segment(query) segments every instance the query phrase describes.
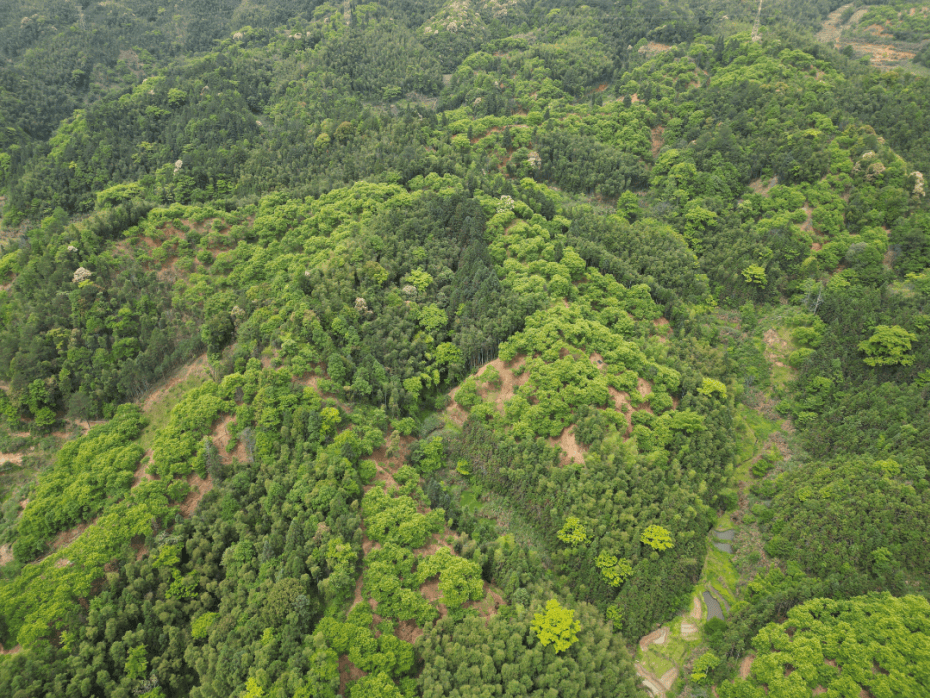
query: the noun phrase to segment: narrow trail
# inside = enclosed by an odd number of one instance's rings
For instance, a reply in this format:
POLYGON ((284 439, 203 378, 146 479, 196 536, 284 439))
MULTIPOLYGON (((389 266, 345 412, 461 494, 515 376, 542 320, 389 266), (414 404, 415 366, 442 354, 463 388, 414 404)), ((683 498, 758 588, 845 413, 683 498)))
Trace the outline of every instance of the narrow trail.
POLYGON ((829 14, 824 22, 821 30, 817 33, 815 38, 819 41, 825 43, 830 44, 835 46, 838 42, 843 29, 846 25, 840 25, 842 15, 848 8, 852 7, 852 3, 842 6, 829 14))
POLYGON ((861 8, 852 13, 846 22, 842 22, 842 15, 855 5, 849 3, 830 13, 825 20, 820 31, 814 37, 819 41, 839 49, 849 45, 857 56, 867 55, 871 57, 871 65, 881 69, 893 68, 914 58, 919 45, 896 41, 889 41, 890 37, 878 34, 873 42, 851 39, 841 41, 844 30, 856 28, 862 18, 868 11, 868 7, 861 8), (878 43, 882 39, 886 40, 878 43))
POLYGON ((651 694, 657 698, 665 698, 669 687, 665 685, 659 677, 645 669, 645 667, 639 662, 635 662, 635 668, 637 673, 640 677, 644 686, 651 694))
POLYGON ((762 6, 762 0, 759 0, 759 3, 757 11, 757 15, 752 29, 751 38, 752 42, 756 42, 760 41, 761 12, 762 6))

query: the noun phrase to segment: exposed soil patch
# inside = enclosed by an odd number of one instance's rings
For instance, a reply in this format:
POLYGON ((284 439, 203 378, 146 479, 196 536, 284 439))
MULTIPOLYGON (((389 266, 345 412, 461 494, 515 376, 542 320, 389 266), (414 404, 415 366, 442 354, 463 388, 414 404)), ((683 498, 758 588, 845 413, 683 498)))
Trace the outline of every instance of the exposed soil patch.
POLYGON ((363 536, 363 540, 362 545, 364 555, 367 555, 371 550, 378 549, 382 546, 380 543, 367 538, 367 536, 363 536))
POLYGON ((155 476, 148 472, 147 471, 152 453, 151 449, 145 453, 145 454, 141 460, 139 466, 135 472, 132 487, 135 488, 143 480, 152 480, 156 479, 155 476))
POLYGON ((669 45, 651 41, 639 48, 638 52, 647 56, 650 56, 665 52, 673 48, 669 45))
POLYGON ((14 557, 12 552, 12 548, 11 544, 5 544, 0 547, 0 567, 5 565, 12 561, 14 557))
MULTIPOLYGON (((514 371, 525 364, 526 355, 519 355, 507 363, 500 359, 496 359, 481 366, 474 375, 478 384, 478 393, 484 402, 492 399, 499 413, 504 413, 505 403, 513 397, 517 389, 528 381, 530 375, 525 371, 518 375, 514 371), (496 369, 500 377, 500 382, 499 386, 481 382, 481 378, 490 367, 496 369)), ((467 420, 468 413, 454 401, 460 385, 450 392, 451 401, 445 412, 446 416, 460 426, 467 420)))
POLYGON ((664 144, 664 140, 663 136, 665 127, 660 125, 655 127, 651 131, 651 148, 653 157, 657 157, 664 144))
POLYGON ((203 496, 212 489, 213 485, 212 479, 209 475, 205 480, 195 473, 191 473, 186 479, 193 489, 185 498, 180 506, 180 511, 182 515, 186 517, 191 515, 196 509, 203 496))
POLYGON ((751 654, 743 658, 741 662, 739 670, 739 674, 742 679, 746 679, 749 677, 751 669, 755 656, 751 654))
POLYGON ((21 465, 23 458, 24 453, 18 452, 16 453, 0 453, 0 463, 9 462, 13 463, 17 465, 21 465))
POLYGON ((652 393, 652 383, 640 377, 637 384, 638 390, 641 396, 645 398, 652 393))
POLYGON ((6 649, 0 644, 0 655, 11 655, 19 653, 21 650, 21 646, 17 645, 10 649, 6 649))
POLYGON ((607 389, 617 411, 625 415, 627 426, 627 431, 625 435, 628 438, 632 432, 632 409, 628 394, 625 392, 621 392, 612 386, 607 389))
POLYGON ((441 593, 438 589, 438 575, 422 585, 420 589, 421 594, 430 602, 435 602, 441 597, 441 593))
POLYGON ((915 57, 916 52, 883 44, 860 42, 848 42, 856 55, 869 55, 871 63, 877 67, 881 67, 890 68, 902 62, 909 61, 915 57))
POLYGON ((305 387, 308 386, 312 387, 315 391, 319 392, 318 384, 321 379, 321 377, 315 374, 306 374, 306 375, 293 381, 295 385, 300 385, 305 387))
POLYGON ((679 672, 678 667, 674 667, 668 670, 660 679, 661 683, 666 690, 670 690, 678 676, 679 672))
POLYGON ((441 618, 443 618, 448 614, 448 610, 443 603, 437 603, 442 595, 438 588, 438 576, 426 582, 420 587, 420 591, 424 598, 435 604, 441 618))
POLYGON ((424 631, 416 625, 416 623, 412 620, 407 620, 399 623, 395 633, 398 638, 413 645, 421 635, 422 636, 424 631))
POLYGON ((570 426, 563 430, 558 440, 549 436, 548 441, 551 446, 558 446, 563 450, 563 455, 560 459, 560 464, 564 466, 572 462, 579 463, 584 463, 584 454, 587 450, 578 443, 575 437, 574 431, 574 427, 570 426))
POLYGON ((698 630, 697 626, 687 621, 683 621, 680 627, 681 637, 686 640, 696 639, 698 636, 698 630))
POLYGON ((339 660, 340 688, 340 695, 344 696, 347 695, 347 686, 349 682, 357 680, 368 674, 358 668, 349 660, 347 655, 342 655, 339 660))
POLYGON ((402 437, 398 445, 397 452, 394 456, 387 456, 387 446, 380 447, 373 452, 369 458, 377 464, 377 470, 374 480, 363 488, 366 492, 377 483, 382 483, 388 493, 393 489, 400 489, 400 485, 395 480, 393 476, 403 464, 410 444, 415 440, 412 436, 402 437))
POLYGON ((469 601, 464 604, 464 608, 469 608, 476 609, 481 617, 487 620, 497 614, 500 608, 506 604, 503 598, 488 582, 484 582, 483 586, 484 598, 478 601, 469 601))
POLYGON ((468 412, 467 412, 455 402, 454 398, 445 411, 445 416, 458 426, 463 426, 468 417, 468 412))
POLYGON ((892 37, 881 24, 873 24, 861 29, 868 34, 875 37, 876 41, 884 41, 890 43, 874 43, 843 39, 842 35, 845 30, 858 29, 857 25, 868 11, 868 7, 861 8, 853 13, 846 24, 841 23, 842 14, 853 5, 847 4, 829 14, 816 38, 820 41, 830 44, 839 49, 847 45, 851 47, 857 56, 869 55, 871 64, 879 68, 889 69, 911 60, 917 53, 909 49, 912 45, 905 44, 899 47, 889 42, 892 37))
POLYGON ((234 459, 243 464, 249 459, 243 442, 239 439, 236 445, 232 451, 227 450, 232 437, 229 431, 229 425, 236 419, 235 415, 227 415, 218 422, 211 433, 211 439, 218 452, 219 460, 225 465, 229 465, 234 459))
POLYGON ((754 180, 749 184, 749 188, 755 193, 763 196, 767 196, 769 192, 778 182, 778 177, 772 177, 772 178, 763 182, 762 178, 754 180))
POLYGON ((806 220, 802 223, 801 228, 802 231, 809 232, 813 232, 812 219, 812 215, 813 209, 809 204, 805 203, 802 209, 806 214, 806 220))
POLYGON ((643 652, 647 651, 649 646, 652 644, 658 644, 660 645, 665 643, 669 634, 669 629, 664 626, 641 638, 639 642, 639 646, 643 652))
POLYGON ((192 362, 180 368, 166 381, 158 388, 145 397, 142 404, 144 413, 150 411, 155 403, 162 399, 167 392, 172 388, 200 372, 209 370, 206 354, 203 354, 192 362))
POLYGON ((52 552, 59 550, 71 544, 91 525, 97 522, 97 517, 94 517, 91 521, 80 524, 70 529, 60 532, 51 543, 50 550, 52 552))
POLYGON ((378 466, 374 481, 371 484, 365 485, 363 489, 367 492, 370 489, 380 483, 385 491, 385 492, 390 493, 394 490, 399 490, 400 486, 395 480, 391 471, 383 466, 378 466))
POLYGON ((72 424, 78 427, 82 430, 83 435, 86 435, 92 428, 105 423, 105 420, 101 420, 89 421, 80 419, 72 420, 72 424))
POLYGON ((529 380, 529 375, 525 370, 518 377, 515 373, 515 369, 525 364, 525 356, 516 356, 511 362, 506 363, 500 359, 496 359, 483 366, 477 375, 479 380, 490 366, 495 368, 500 376, 500 388, 487 384, 479 384, 479 394, 484 399, 495 393, 495 403, 498 410, 503 413, 504 404, 514 396, 516 389, 525 384, 529 380))
POLYGON ((138 561, 148 553, 148 548, 144 545, 145 537, 140 535, 133 538, 130 543, 130 547, 135 551, 135 560, 138 561))
POLYGON ((354 594, 353 601, 350 607, 350 611, 364 600, 363 591, 364 576, 362 573, 358 578, 355 589, 354 594))
POLYGON ((764 354, 765 359, 776 366, 781 367, 786 366, 781 360, 786 358, 788 353, 788 343, 780 337, 774 329, 768 329, 763 336, 763 340, 767 348, 764 354))
POLYGON ((840 7, 828 15, 822 26, 821 30, 817 33, 816 38, 819 41, 830 44, 836 44, 839 40, 843 27, 848 26, 849 23, 845 24, 841 24, 841 18, 846 9, 851 8, 851 3, 840 7))
POLYGON ((891 270, 893 266, 894 260, 896 255, 894 249, 890 247, 884 255, 882 263, 885 268, 891 270))
POLYGON ((419 548, 413 550, 420 557, 433 555, 441 548, 445 547, 449 548, 452 555, 457 556, 457 552, 446 542, 449 537, 455 540, 460 539, 460 534, 453 531, 447 526, 444 532, 438 532, 431 535, 427 544, 419 548))
POLYGON ((651 694, 657 698, 664 698, 666 694, 666 690, 660 679, 646 669, 640 662, 636 662, 635 666, 637 673, 640 677, 643 685, 651 694))
POLYGON ((696 621, 700 621, 702 619, 703 611, 703 607, 699 596, 694 596, 692 600, 692 605, 690 613, 690 617, 696 621))

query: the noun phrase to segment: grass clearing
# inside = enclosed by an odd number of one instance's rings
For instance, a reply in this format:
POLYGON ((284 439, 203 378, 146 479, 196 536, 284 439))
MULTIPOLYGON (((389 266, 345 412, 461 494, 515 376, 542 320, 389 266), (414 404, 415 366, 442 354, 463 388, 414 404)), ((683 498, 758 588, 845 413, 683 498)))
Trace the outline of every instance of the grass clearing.
POLYGON ((658 677, 662 676, 671 669, 677 668, 680 673, 684 673, 684 669, 693 651, 701 644, 702 640, 699 633, 689 640, 685 639, 681 636, 681 626, 683 621, 694 622, 689 618, 678 616, 668 624, 669 633, 664 643, 660 644, 652 643, 644 653, 637 644, 636 660, 640 662, 646 670, 658 677))
POLYGON ((740 576, 732 562, 731 555, 718 550, 708 541, 708 550, 702 575, 696 590, 711 590, 711 586, 718 591, 731 605, 736 602, 736 592, 739 586, 740 576))
POLYGON ((503 497, 487 490, 482 496, 483 502, 474 514, 494 519, 502 531, 513 535, 516 543, 536 552, 540 557, 544 566, 548 568, 551 564, 548 545, 544 537, 537 531, 533 525, 524 518, 517 508, 512 505, 503 497))
POLYGON ((462 491, 459 500, 462 508, 472 513, 476 513, 481 507, 481 503, 480 499, 483 493, 482 488, 476 485, 473 485, 462 491))
POLYGON ((779 426, 777 422, 767 419, 756 410, 750 408, 741 403, 737 408, 736 419, 740 433, 739 450, 739 459, 742 464, 760 454, 766 441, 771 434, 778 430, 779 426))
POLYGON ((168 424, 171 411, 181 400, 188 391, 201 385, 210 379, 204 374, 190 371, 186 378, 170 385, 144 408, 144 414, 149 420, 149 425, 145 428, 140 437, 140 444, 144 450, 152 449, 156 433, 168 424))

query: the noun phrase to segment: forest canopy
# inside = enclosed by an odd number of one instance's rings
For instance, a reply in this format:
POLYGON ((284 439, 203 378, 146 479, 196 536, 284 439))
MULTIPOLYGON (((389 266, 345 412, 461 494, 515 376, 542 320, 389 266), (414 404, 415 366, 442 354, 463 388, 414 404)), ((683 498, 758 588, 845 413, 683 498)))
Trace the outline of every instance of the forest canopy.
POLYGON ((710 696, 923 695, 930 690, 927 629, 930 447, 930 84, 925 69, 930 33, 926 8, 905 0, 862 6, 829 1, 447 2, 299 3, 289 0, 82 4, 13 0, 0 7, 0 568, 0 696, 258 698, 710 696))

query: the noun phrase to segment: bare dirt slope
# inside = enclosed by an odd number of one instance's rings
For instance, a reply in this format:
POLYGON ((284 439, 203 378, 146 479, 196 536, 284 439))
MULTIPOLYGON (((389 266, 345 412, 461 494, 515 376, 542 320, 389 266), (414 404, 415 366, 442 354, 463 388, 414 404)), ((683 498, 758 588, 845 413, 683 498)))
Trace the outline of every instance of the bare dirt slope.
POLYGON ((863 29, 859 27, 860 21, 868 11, 868 6, 855 11, 844 24, 842 20, 844 13, 852 7, 851 3, 839 8, 828 15, 816 37, 820 41, 839 49, 850 46, 856 56, 870 56, 870 62, 874 67, 885 70, 899 67, 908 68, 921 44, 911 44, 897 41, 879 25, 872 25, 863 29))

